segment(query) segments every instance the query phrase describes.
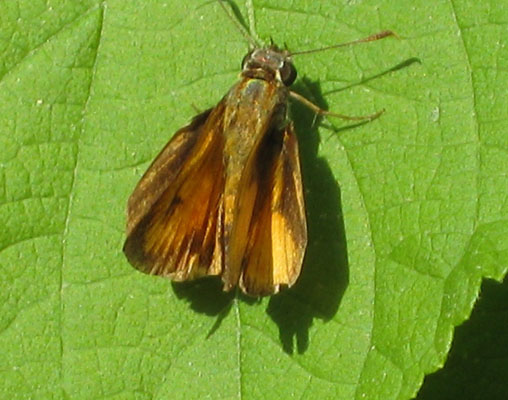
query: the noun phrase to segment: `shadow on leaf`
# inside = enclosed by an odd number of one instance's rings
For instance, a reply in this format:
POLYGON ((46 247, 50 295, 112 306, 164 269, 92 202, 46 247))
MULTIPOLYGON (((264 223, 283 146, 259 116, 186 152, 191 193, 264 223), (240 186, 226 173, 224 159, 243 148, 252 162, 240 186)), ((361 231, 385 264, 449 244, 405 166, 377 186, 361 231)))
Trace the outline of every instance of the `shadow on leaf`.
MULTIPOLYGON (((305 260, 301 275, 294 287, 271 298, 267 312, 279 326, 280 338, 284 351, 290 354, 294 353, 295 339, 298 353, 306 352, 309 344, 309 330, 315 318, 329 321, 336 313, 349 280, 349 271, 346 240, 341 201, 340 189, 326 160, 317 157, 319 138, 317 130, 316 117, 312 111, 300 104, 292 104, 294 122, 298 136, 307 211, 309 241, 305 260)), ((295 86, 295 91, 301 94, 323 109, 327 109, 319 83, 303 78, 295 86)), ((420 62, 418 58, 410 58, 385 71, 344 88, 337 89, 333 92, 342 91, 420 62)), ((330 130, 337 134, 371 122, 367 120, 347 124, 339 128, 328 126, 330 130)))
POLYGON ((481 296, 472 313, 470 319, 456 329, 453 344, 444 368, 437 372, 426 377, 423 385, 416 399, 421 400, 438 400, 453 399, 476 400, 484 399, 499 400, 507 398, 508 380, 508 365, 507 361, 508 353, 508 277, 502 284, 491 280, 485 280, 482 284, 481 296))
POLYGON ((407 68, 415 64, 422 64, 421 59, 414 57, 408 59, 403 61, 396 65, 388 69, 377 74, 366 77, 358 82, 354 82, 346 86, 341 87, 337 89, 331 90, 322 94, 325 96, 346 90, 356 86, 363 85, 373 80, 380 78, 393 72, 396 72, 405 68, 407 68))
MULTIPOLYGON (((336 314, 340 301, 347 286, 349 273, 344 225, 342 213, 340 189, 326 160, 317 157, 319 138, 314 113, 296 102, 292 107, 296 131, 298 135, 307 213, 309 241, 305 260, 301 275, 294 287, 271 298, 267 312, 279 326, 280 338, 284 351, 293 354, 296 338, 296 346, 299 353, 305 352, 309 344, 309 330, 315 318, 328 321, 336 314)), ((320 94, 319 84, 302 79, 295 89, 298 93, 302 93, 318 105, 325 108, 324 101, 320 94)))
POLYGON ((231 307, 232 300, 235 296, 235 292, 224 292, 222 289, 223 284, 219 277, 213 276, 199 279, 194 281, 184 282, 171 282, 174 292, 178 298, 187 300, 190 304, 191 310, 211 316, 219 315, 225 312, 227 313, 231 307))

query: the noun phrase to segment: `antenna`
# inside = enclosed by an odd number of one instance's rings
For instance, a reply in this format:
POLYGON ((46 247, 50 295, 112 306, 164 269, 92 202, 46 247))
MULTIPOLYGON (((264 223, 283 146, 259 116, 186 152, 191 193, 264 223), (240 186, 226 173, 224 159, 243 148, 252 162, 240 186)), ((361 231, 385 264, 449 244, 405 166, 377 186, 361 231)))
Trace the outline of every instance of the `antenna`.
POLYGON ((248 12, 249 17, 250 31, 247 30, 238 20, 232 12, 224 5, 223 0, 218 0, 219 4, 225 12, 228 17, 233 23, 248 42, 251 48, 255 48, 262 47, 261 42, 257 36, 257 35, 252 33, 253 26, 252 25, 254 20, 253 15, 253 8, 251 3, 249 3, 248 12))
POLYGON ((389 30, 383 31, 361 39, 356 40, 340 44, 325 47, 321 48, 301 51, 291 52, 291 56, 298 55, 313 53, 333 49, 343 47, 345 47, 356 44, 369 42, 379 40, 390 36, 399 37, 395 33, 389 30))

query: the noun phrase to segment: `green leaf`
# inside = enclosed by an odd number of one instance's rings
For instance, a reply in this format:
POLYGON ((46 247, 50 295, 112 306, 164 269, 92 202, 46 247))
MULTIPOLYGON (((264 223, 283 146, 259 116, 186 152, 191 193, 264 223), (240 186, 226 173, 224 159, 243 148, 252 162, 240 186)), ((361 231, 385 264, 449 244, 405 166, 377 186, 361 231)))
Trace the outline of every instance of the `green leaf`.
MULTIPOLYGON (((416 395, 425 376, 445 364, 455 327, 468 318, 479 295, 483 277, 501 281, 507 272, 508 112, 508 45, 508 10, 495 2, 383 1, 255 1, 254 14, 259 37, 299 51, 356 39, 389 28, 401 37, 321 53, 294 56, 299 78, 293 89, 321 106, 348 115, 367 115, 383 108, 387 112, 374 122, 357 125, 329 118, 315 123, 313 114, 297 103, 291 106, 300 143, 310 239, 302 276, 292 289, 260 301, 222 293, 214 279, 178 285, 161 278, 143 275, 128 265, 122 253, 126 201, 137 180, 166 141, 199 110, 215 105, 235 81, 248 44, 215 1, 104 1, 22 0, 0 2, 0 349, 0 398, 17 399, 202 399, 278 399, 287 397, 326 399, 410 399, 416 395)), ((237 11, 248 21, 245 3, 236 0, 237 11)), ((490 321, 506 315, 491 312, 490 321)))

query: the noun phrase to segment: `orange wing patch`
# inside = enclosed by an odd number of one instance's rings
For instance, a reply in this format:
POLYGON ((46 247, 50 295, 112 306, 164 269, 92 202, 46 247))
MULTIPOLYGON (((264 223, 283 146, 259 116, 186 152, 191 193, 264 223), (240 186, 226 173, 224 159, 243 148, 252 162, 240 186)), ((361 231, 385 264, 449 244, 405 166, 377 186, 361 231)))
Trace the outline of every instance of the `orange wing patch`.
POLYGON ((222 273, 223 265, 222 237, 224 172, 223 163, 223 136, 216 126, 222 122, 217 118, 223 111, 220 103, 212 112, 208 111, 196 117, 190 125, 178 131, 147 171, 129 199, 127 235, 124 251, 132 265, 146 273, 167 276, 177 281, 192 279, 205 275, 218 275, 222 273))
MULTIPOLYGON (((248 233, 248 242, 243 257, 239 286, 247 294, 257 296, 277 293, 281 285, 292 286, 299 276, 307 242, 307 231, 297 141, 292 124, 288 124, 283 131, 273 130, 259 150, 257 165, 258 171, 257 176, 253 178, 258 188, 248 233)), ((238 199, 241 206, 242 199, 238 199)))

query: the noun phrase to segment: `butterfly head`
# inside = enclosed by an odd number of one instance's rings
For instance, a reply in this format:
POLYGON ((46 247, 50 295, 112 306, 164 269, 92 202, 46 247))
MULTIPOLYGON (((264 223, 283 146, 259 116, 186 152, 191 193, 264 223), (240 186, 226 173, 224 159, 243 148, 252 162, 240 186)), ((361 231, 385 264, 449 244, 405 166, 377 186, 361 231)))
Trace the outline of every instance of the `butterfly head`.
POLYGON ((271 46, 266 48, 257 48, 249 52, 244 58, 242 62, 242 75, 244 76, 272 80, 276 80, 289 87, 296 79, 297 73, 291 59, 291 54, 286 50, 281 50, 275 46, 271 46))

